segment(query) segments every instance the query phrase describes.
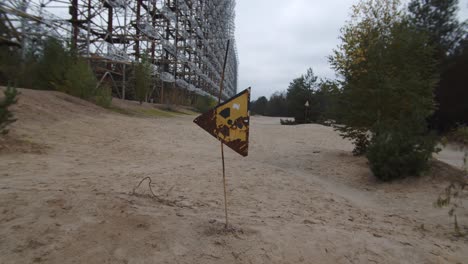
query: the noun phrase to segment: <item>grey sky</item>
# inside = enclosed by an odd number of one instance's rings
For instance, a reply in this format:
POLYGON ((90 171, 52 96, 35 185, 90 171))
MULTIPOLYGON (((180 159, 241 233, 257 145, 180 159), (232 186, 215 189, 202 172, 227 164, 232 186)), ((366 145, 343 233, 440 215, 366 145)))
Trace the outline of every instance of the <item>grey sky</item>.
MULTIPOLYGON (((276 91, 286 90, 290 81, 304 73, 308 67, 312 67, 316 75, 323 78, 335 78, 335 74, 329 67, 327 57, 338 44, 339 31, 349 17, 350 7, 358 0, 329 0, 325 1, 317 0, 237 0, 236 13, 236 38, 240 61, 239 70, 239 91, 251 86, 254 100, 263 95, 268 97, 276 91)), ((460 0, 460 7, 459 16, 464 19, 468 19, 468 0, 460 0)))

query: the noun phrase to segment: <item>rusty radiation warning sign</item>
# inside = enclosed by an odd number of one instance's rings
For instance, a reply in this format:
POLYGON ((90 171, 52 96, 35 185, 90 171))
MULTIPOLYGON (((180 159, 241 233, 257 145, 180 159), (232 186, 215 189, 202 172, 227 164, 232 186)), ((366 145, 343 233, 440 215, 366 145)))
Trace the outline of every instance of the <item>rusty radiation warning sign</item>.
POLYGON ((248 155, 249 126, 250 118, 249 113, 250 91, 250 87, 221 104, 194 119, 194 122, 210 134, 235 151, 244 157, 248 155))

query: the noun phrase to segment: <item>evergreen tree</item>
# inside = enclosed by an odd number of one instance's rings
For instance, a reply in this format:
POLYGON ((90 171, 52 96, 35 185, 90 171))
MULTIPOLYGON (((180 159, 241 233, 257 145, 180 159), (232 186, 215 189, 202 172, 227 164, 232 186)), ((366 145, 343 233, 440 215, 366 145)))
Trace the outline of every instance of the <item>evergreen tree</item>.
POLYGON ((267 114, 268 100, 265 96, 261 96, 255 101, 251 103, 251 111, 256 114, 262 115, 266 115, 267 114))
POLYGON ((383 180, 388 180, 403 176, 419 174, 426 166, 434 148, 433 137, 428 133, 426 120, 434 110, 433 92, 437 79, 435 63, 433 56, 434 49, 427 43, 428 39, 426 35, 413 27, 399 9, 399 1, 370 0, 361 2, 354 7, 353 20, 342 29, 342 44, 330 59, 332 66, 343 77, 338 109, 340 122, 344 125, 336 127, 343 137, 351 139, 355 145, 354 154, 367 154, 374 175, 383 180))
POLYGON ((385 73, 388 69, 378 69, 374 68, 379 61, 372 62, 368 60, 370 49, 380 40, 389 39, 391 25, 398 23, 402 18, 401 12, 398 8, 400 3, 398 0, 386 1, 380 0, 375 2, 362 1, 353 7, 351 19, 341 30, 342 34, 340 38, 342 43, 329 59, 332 67, 342 78, 340 84, 342 91, 337 99, 337 118, 343 126, 336 127, 342 136, 351 140, 355 146, 353 152, 356 156, 365 154, 370 141, 369 131, 376 121, 381 104, 376 99, 376 91, 382 86, 377 79, 377 87, 375 77, 385 73))
POLYGON ((314 94, 314 90, 317 86, 317 76, 314 75, 313 71, 310 67, 306 73, 300 77, 295 79, 291 82, 287 91, 287 96, 288 108, 289 114, 295 118, 296 123, 301 123, 316 122, 318 118, 317 105, 317 101, 316 103, 313 96, 314 94), (305 106, 306 102, 310 103, 309 104, 309 108, 305 106))
POLYGON ((8 133, 7 126, 16 121, 17 120, 13 118, 13 114, 9 109, 9 107, 14 104, 17 103, 17 95, 18 93, 16 89, 12 87, 8 86, 6 90, 4 92, 4 98, 0 100, 0 135, 3 135, 8 133))
POLYGON ((138 63, 134 66, 134 88, 136 97, 138 101, 142 104, 146 100, 152 84, 152 76, 151 65, 148 61, 146 57, 143 57, 142 61, 138 63))
POLYGON ((457 126, 458 123, 468 124, 468 105, 466 102, 467 91, 466 87, 467 79, 465 72, 468 70, 466 53, 468 25, 467 21, 459 22, 457 15, 459 0, 412 0, 409 5, 410 17, 413 24, 419 30, 426 33, 429 37, 429 43, 435 47, 434 57, 437 61, 439 66, 440 82, 436 88, 435 93, 438 109, 430 119, 431 127, 441 132, 445 132, 457 126))
POLYGON ((466 29, 467 25, 466 21, 461 23, 458 20, 457 16, 459 0, 412 0, 408 6, 412 23, 416 26, 416 28, 425 32, 429 37, 429 42, 436 50, 436 55, 439 60, 443 59, 448 55, 453 54, 463 39, 467 32, 466 29))
POLYGON ((314 93, 313 97, 316 105, 310 107, 315 107, 317 112, 318 118, 317 118, 319 123, 323 123, 324 121, 331 120, 337 121, 336 112, 336 106, 337 102, 336 101, 339 96, 340 92, 338 85, 335 81, 326 80, 322 80, 318 85, 318 89, 314 93))
POLYGON ((286 94, 283 92, 275 92, 275 93, 271 95, 268 104, 266 111, 268 116, 285 117, 289 116, 288 113, 288 105, 286 97, 286 94))
POLYGON ((48 38, 45 42, 43 52, 39 59, 37 67, 38 67, 37 71, 38 77, 37 84, 37 88, 43 90, 58 90, 64 85, 65 75, 70 67, 73 63, 73 58, 70 53, 62 44, 59 40, 52 38, 48 38))
POLYGON ((95 76, 92 70, 88 64, 84 59, 80 58, 75 58, 75 62, 71 63, 65 72, 64 77, 60 85, 55 88, 58 90, 74 96, 84 99, 89 99, 95 95, 96 91, 97 81, 95 76))

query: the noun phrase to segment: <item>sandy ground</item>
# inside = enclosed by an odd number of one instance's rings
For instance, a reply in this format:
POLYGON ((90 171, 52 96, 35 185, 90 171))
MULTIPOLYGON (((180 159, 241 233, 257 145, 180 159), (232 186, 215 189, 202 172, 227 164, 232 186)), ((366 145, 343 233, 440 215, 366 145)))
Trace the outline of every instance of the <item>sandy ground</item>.
POLYGON ((457 168, 461 169, 465 169, 464 159, 465 153, 466 152, 468 152, 468 148, 458 145, 452 144, 448 144, 444 146, 440 146, 441 150, 440 152, 434 155, 436 158, 457 168))
MULTIPOLYGON (((318 125, 281 126, 275 118, 252 117, 250 155, 246 159, 226 149, 229 215, 232 230, 226 233, 223 228, 224 212, 219 142, 191 123, 194 116, 182 115, 169 118, 150 118, 126 116, 59 93, 23 90, 16 113, 19 120, 13 127, 9 136, 0 142, 0 263, 468 263, 468 239, 454 236, 452 223, 445 209, 434 208, 433 204, 457 170, 438 161, 429 175, 390 183, 379 183, 372 176, 364 159, 350 155, 352 145, 338 136, 331 128, 318 125), (133 188, 145 177, 151 177, 153 190, 160 198, 152 198, 146 181, 133 194, 133 188)), ((458 222, 468 224, 467 204, 458 211, 458 222)))

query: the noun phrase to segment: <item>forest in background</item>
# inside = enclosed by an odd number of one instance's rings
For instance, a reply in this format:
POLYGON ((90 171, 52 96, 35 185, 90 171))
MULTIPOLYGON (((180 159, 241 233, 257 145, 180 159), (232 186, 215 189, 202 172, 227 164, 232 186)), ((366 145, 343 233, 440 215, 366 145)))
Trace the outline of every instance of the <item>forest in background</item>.
POLYGON ((419 175, 428 169, 433 152, 437 152, 440 139, 437 134, 457 134, 459 138, 463 138, 467 130, 468 118, 468 54, 467 21, 460 22, 457 18, 458 0, 441 1, 412 0, 406 8, 399 0, 380 1, 361 1, 352 7, 351 17, 341 29, 340 44, 328 58, 331 68, 335 70, 338 80, 319 80, 310 67, 305 74, 292 80, 286 91, 274 93, 270 98, 261 97, 252 103, 252 113, 270 116, 293 117, 294 121, 282 120, 282 124, 320 123, 334 126, 341 136, 351 141, 354 145, 353 154, 366 156, 373 174, 378 178, 385 181, 403 177, 419 175))
MULTIPOLYGON (((459 21, 457 17, 458 7, 458 0, 440 1, 432 1, 412 0, 405 11, 399 2, 393 0, 391 5, 397 7, 398 11, 390 15, 404 19, 410 28, 425 35, 426 40, 423 44, 428 44, 433 48, 432 55, 436 69, 435 82, 433 89, 435 104, 434 112, 428 119, 429 127, 441 133, 449 131, 458 126, 468 124, 468 75, 468 48, 467 21, 459 21)), ((292 80, 287 90, 275 92, 269 98, 262 96, 252 102, 252 112, 259 115, 283 117, 294 117, 297 123, 310 122, 322 122, 332 119, 340 123, 340 117, 336 110, 336 105, 340 100, 349 82, 345 73, 335 69, 339 78, 335 80, 323 80, 313 74, 312 67, 302 75, 292 80), (305 107, 305 101, 309 101, 309 108, 305 107)), ((379 77, 384 78, 388 74, 385 68, 375 72, 378 76, 369 84, 376 88, 382 86, 379 77)), ((399 45, 395 45, 393 52, 401 54, 403 52, 399 45)), ((416 74, 418 69, 405 69, 408 75, 416 74)), ((390 21, 382 21, 382 28, 390 28, 390 21)), ((355 41, 365 41, 365 37, 361 35, 355 41)), ((424 70, 432 65, 418 65, 424 70)), ((357 12, 355 8, 352 20, 357 18, 357 12)), ((340 46, 337 50, 343 50, 347 46, 340 46)), ((404 89, 410 90, 414 88, 410 85, 404 89)), ((346 41, 343 34, 339 39, 346 41)), ((346 25, 342 30, 349 30, 346 25)))

